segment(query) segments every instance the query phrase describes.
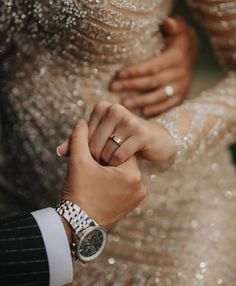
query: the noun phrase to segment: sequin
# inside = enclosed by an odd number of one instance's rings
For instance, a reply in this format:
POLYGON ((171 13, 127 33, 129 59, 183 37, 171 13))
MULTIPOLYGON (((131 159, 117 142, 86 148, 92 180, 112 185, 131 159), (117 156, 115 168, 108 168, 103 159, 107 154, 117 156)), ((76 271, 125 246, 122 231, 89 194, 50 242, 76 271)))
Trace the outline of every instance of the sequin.
MULTIPOLYGON (((169 13, 173 0, 46 0, 42 1, 22 0, 2 0, 0 10, 0 32, 1 36, 0 55, 2 59, 5 77, 1 80, 3 84, 0 100, 0 106, 3 124, 2 132, 4 140, 3 145, 5 170, 1 170, 1 202, 5 204, 8 212, 12 209, 18 212, 55 204, 59 197, 66 171, 66 161, 56 156, 56 147, 68 137, 77 119, 82 117, 87 118, 94 103, 104 99, 114 103, 127 94, 115 95, 108 91, 109 83, 118 70, 129 63, 137 63, 154 55, 160 55, 165 47, 165 42, 159 26, 169 13)), ((235 55, 236 37, 231 32, 236 26, 234 1, 212 0, 189 1, 189 3, 209 33, 219 58, 227 70, 231 71, 216 87, 202 93, 199 98, 190 101, 160 117, 159 122, 165 126, 176 141, 178 150, 173 167, 161 174, 155 164, 142 162, 143 175, 149 187, 149 194, 143 205, 135 210, 112 231, 106 250, 100 259, 86 266, 75 267, 75 277, 80 277, 72 285, 112 285, 119 286, 130 285, 193 286, 234 285, 236 280, 236 246, 235 242, 236 222, 235 218, 236 192, 235 172, 226 148, 227 144, 236 139, 232 128, 235 124, 235 102, 236 79, 234 70, 236 66, 235 55), (186 111, 192 113, 193 118, 188 134, 181 134, 175 121, 186 111), (209 117, 217 117, 216 122, 205 135, 201 136, 209 117), (233 35, 228 38, 227 32, 233 35)))

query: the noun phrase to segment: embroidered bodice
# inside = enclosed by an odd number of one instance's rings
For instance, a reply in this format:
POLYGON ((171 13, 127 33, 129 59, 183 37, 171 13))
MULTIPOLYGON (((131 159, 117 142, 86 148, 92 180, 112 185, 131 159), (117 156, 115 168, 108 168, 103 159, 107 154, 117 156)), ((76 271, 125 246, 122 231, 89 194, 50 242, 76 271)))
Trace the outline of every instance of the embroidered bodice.
POLYGON ((124 94, 116 94, 109 92, 108 87, 116 72, 125 65, 133 62, 137 62, 161 52, 165 45, 160 29, 160 25, 169 12, 173 1, 128 1, 112 0, 100 0, 82 1, 66 0, 42 1, 8 0, 3 2, 0 15, 0 24, 1 54, 4 59, 4 89, 0 99, 2 110, 4 140, 3 145, 4 158, 6 167, 4 173, 5 188, 11 188, 12 176, 18 178, 19 194, 23 195, 23 200, 28 199, 45 203, 53 197, 57 198, 56 194, 61 188, 65 165, 55 157, 55 147, 70 134, 73 124, 81 117, 87 117, 94 103, 103 99, 115 102, 119 101, 124 94), (41 195, 32 195, 29 177, 34 177, 41 183, 33 188, 39 187, 41 195), (16 167, 26 163, 31 165, 30 170, 31 175, 24 173, 21 167, 16 167), (49 192, 50 186, 54 186, 57 191, 54 196, 49 192), (44 191, 46 198, 42 199, 44 191), (41 180, 46 175, 47 179, 41 180))
MULTIPOLYGON (((2 0, 0 8, 0 53, 3 70, 1 81, 0 110, 2 119, 2 134, 3 164, 0 171, 0 190, 1 212, 24 211, 55 204, 59 198, 65 174, 66 162, 55 154, 56 147, 69 136, 74 125, 80 116, 87 118, 94 103, 103 99, 115 102, 127 94, 112 94, 108 89, 108 85, 117 71, 124 66, 160 54, 165 47, 165 41, 160 30, 160 24, 169 13, 174 1, 166 0, 2 0)), ((221 285, 234 286, 236 279, 236 245, 235 241, 236 225, 235 216, 236 194, 235 172, 226 148, 227 144, 235 140, 236 106, 236 78, 235 74, 236 60, 236 1, 224 0, 189 0, 189 4, 208 32, 220 60, 226 70, 225 78, 214 88, 154 119, 162 123, 174 138, 178 148, 174 167, 160 174, 155 166, 144 165, 142 169, 149 188, 149 195, 143 205, 138 208, 111 233, 107 249, 102 258, 85 268, 79 266, 78 285, 177 286, 210 286, 221 285)))

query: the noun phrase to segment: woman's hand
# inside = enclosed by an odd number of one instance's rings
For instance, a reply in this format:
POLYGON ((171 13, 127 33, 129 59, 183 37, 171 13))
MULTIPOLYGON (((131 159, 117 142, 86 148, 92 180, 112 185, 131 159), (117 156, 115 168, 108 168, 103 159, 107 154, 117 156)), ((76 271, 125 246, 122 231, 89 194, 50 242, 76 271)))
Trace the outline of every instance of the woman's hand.
POLYGON ((132 91, 136 94, 125 98, 123 102, 124 106, 130 109, 134 109, 139 108, 145 117, 150 117, 155 116, 181 103, 187 96, 191 85, 193 65, 197 54, 197 43, 195 35, 192 29, 180 18, 173 19, 169 17, 165 22, 163 27, 167 35, 167 48, 164 53, 139 64, 126 67, 118 73, 117 77, 112 83, 110 89, 113 91, 132 91))
POLYGON ((121 164, 138 152, 143 158, 151 161, 162 162, 166 161, 174 156, 176 151, 176 147, 172 138, 166 130, 158 123, 144 120, 133 114, 124 107, 118 104, 110 104, 106 102, 102 102, 95 105, 88 124, 89 126, 89 144, 91 152, 96 161, 105 165, 116 166, 121 164))

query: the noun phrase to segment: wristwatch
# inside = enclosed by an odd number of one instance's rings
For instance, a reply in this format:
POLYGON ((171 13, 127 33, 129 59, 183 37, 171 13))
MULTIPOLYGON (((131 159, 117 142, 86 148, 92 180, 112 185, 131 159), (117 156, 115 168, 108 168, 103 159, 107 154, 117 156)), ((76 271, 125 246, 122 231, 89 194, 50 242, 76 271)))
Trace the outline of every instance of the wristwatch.
POLYGON ((94 220, 89 217, 80 207, 72 202, 67 200, 63 200, 57 205, 56 209, 57 213, 61 216, 68 222, 72 229, 74 234, 74 237, 72 245, 72 254, 75 259, 80 261, 84 263, 89 262, 97 258, 103 251, 105 247, 107 239, 107 234, 105 230, 94 220))

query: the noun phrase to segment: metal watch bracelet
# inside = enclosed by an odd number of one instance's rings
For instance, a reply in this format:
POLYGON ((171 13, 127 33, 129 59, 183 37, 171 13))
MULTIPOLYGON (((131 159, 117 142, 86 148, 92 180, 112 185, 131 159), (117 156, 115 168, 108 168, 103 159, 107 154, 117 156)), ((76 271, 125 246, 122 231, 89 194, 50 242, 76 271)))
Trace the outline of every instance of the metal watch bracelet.
POLYGON ((57 213, 65 219, 76 233, 77 233, 88 227, 93 226, 98 226, 98 223, 94 220, 90 218, 89 217, 80 207, 72 202, 67 200, 63 200, 57 205, 55 209, 56 209, 57 213))

